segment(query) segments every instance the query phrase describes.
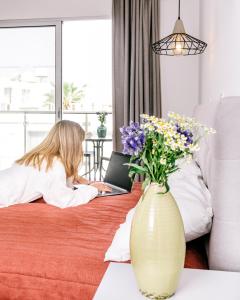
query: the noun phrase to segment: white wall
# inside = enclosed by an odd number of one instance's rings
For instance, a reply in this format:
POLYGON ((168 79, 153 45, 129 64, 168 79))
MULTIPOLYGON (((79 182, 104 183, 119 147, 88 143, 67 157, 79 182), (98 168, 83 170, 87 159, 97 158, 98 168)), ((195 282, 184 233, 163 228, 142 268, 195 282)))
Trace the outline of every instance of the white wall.
MULTIPOLYGON (((199 56, 173 57, 161 56, 161 76, 163 115, 165 116, 168 111, 173 111, 182 113, 187 115, 191 115, 194 107, 198 102, 199 94, 199 56)), ((199 1, 203 0, 181 0, 181 17, 185 26, 186 32, 195 37, 199 37, 199 1)), ((160 0, 161 5, 160 8, 161 11, 160 16, 161 17, 160 30, 161 38, 172 33, 174 24, 177 18, 178 4, 178 0, 160 0)))
POLYGON ((208 44, 207 50, 205 55, 201 57, 200 84, 200 96, 202 102, 213 101, 218 100, 222 94, 222 96, 240 96, 240 37, 239 33, 240 25, 240 0, 201 0, 201 38, 205 40, 208 44))
POLYGON ((47 18, 65 18, 88 17, 98 17, 111 16, 111 0, 6 0, 0 0, 0 20, 15 19, 24 19, 47 18))

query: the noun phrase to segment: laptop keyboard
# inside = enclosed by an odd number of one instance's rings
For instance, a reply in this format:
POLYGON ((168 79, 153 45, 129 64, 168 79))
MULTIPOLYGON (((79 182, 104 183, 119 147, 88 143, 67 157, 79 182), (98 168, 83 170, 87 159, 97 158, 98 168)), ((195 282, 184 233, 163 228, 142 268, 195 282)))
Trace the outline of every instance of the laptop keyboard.
POLYGON ((107 185, 113 190, 110 192, 99 192, 99 195, 109 195, 122 193, 124 192, 120 189, 115 188, 107 184, 105 185, 107 185))
POLYGON ((99 192, 99 195, 110 195, 119 193, 120 191, 117 189, 112 188, 112 191, 110 192, 105 191, 101 192, 99 192))

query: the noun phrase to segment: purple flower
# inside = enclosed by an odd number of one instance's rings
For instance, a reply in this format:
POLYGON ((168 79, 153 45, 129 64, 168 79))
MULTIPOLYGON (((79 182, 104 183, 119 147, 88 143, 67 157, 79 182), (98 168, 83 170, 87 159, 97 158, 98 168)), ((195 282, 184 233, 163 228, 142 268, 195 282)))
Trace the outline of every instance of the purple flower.
POLYGON ((177 133, 182 134, 186 137, 186 141, 185 146, 189 146, 188 145, 193 143, 193 135, 191 131, 189 129, 185 130, 180 127, 179 124, 175 123, 177 124, 175 124, 177 133))
POLYGON ((137 156, 142 150, 145 142, 145 137, 144 130, 141 128, 139 123, 131 121, 129 126, 123 127, 120 128, 121 136, 123 147, 123 152, 124 154, 135 155, 137 156))

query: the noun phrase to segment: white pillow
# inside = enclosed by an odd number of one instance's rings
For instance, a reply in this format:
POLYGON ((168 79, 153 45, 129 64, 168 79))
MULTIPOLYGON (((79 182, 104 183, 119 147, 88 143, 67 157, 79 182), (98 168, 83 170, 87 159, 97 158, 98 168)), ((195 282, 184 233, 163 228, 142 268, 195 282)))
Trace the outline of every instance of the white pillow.
MULTIPOLYGON (((189 163, 186 163, 181 166, 181 169, 171 175, 169 179, 170 190, 177 203, 183 219, 186 241, 190 241, 208 233, 211 229, 213 212, 212 212, 210 192, 204 184, 200 169, 194 160, 189 163)), ((111 245, 105 254, 105 261, 125 261, 130 259, 130 253, 129 244, 132 219, 136 208, 132 208, 127 214, 125 223, 121 224, 119 228, 116 232, 111 245)))

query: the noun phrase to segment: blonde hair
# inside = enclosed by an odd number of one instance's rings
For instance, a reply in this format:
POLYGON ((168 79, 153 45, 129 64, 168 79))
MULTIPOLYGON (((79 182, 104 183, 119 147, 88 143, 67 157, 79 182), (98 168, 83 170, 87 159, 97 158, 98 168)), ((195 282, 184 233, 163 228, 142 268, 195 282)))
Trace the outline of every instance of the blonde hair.
POLYGON ((52 167, 53 162, 54 158, 58 158, 63 164, 65 168, 67 178, 71 177, 76 178, 78 175, 78 168, 83 159, 83 154, 82 143, 85 137, 85 133, 81 126, 77 123, 71 121, 63 120, 55 124, 50 131, 46 138, 36 147, 15 162, 21 165, 32 166, 40 170, 44 159, 46 162, 46 171, 52 167))

